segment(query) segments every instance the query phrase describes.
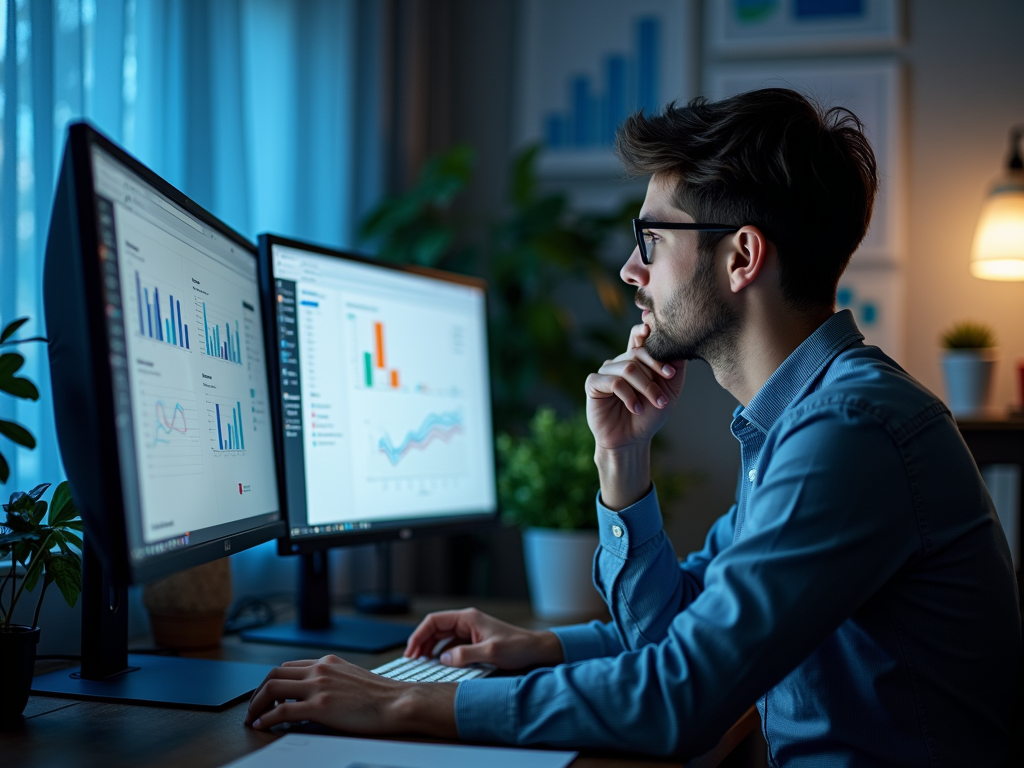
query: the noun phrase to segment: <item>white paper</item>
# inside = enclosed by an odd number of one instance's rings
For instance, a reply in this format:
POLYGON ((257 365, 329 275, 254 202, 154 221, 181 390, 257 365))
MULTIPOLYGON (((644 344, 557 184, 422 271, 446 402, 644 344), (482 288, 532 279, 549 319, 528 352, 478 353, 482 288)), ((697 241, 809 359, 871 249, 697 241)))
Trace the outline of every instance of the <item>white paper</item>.
POLYGON ((353 768, 359 766, 378 768, 493 768, 518 768, 527 763, 533 768, 566 768, 577 756, 578 752, 570 752, 483 747, 451 744, 433 744, 315 735, 287 734, 270 745, 224 767, 227 768, 279 768, 295 766, 306 768, 353 768))

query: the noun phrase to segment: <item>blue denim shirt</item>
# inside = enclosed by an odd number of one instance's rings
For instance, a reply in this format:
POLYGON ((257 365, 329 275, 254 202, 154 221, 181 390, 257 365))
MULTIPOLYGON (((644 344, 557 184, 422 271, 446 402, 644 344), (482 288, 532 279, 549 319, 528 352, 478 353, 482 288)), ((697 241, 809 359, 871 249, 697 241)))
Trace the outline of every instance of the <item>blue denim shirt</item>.
POLYGON ((1016 724, 1011 722, 1021 654, 1020 618, 1009 549, 978 471, 946 407, 875 347, 865 346, 849 311, 832 316, 789 356, 746 407, 736 409, 731 429, 740 443, 742 463, 734 506, 712 526, 703 549, 679 563, 664 532, 655 492, 617 514, 598 504, 601 543, 595 558, 594 583, 604 596, 614 621, 557 629, 567 663, 516 677, 466 681, 456 691, 456 722, 462 739, 616 749, 659 754, 694 754, 711 747, 732 722, 756 701, 772 765, 996 766, 1006 764, 1016 724))

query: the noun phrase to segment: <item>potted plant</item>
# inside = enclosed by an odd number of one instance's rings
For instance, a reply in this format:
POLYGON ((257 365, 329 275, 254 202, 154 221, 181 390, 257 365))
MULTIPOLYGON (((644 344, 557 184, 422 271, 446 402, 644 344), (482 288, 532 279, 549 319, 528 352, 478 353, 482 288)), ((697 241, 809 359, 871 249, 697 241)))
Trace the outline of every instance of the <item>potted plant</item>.
POLYGON ((972 321, 963 321, 955 324, 941 336, 941 342, 944 349, 942 360, 948 405, 954 416, 960 418, 984 416, 991 392, 994 368, 997 360, 996 339, 993 330, 987 325, 972 321))
MULTIPOLYGON (((55 583, 69 605, 74 607, 81 590, 81 539, 82 523, 66 481, 55 488, 49 503, 41 499, 51 484, 40 484, 28 492, 15 492, 3 507, 4 517, 0 525, 0 560, 10 560, 10 565, 0 576, 0 721, 20 716, 27 702, 34 670, 35 651, 40 635, 38 619, 48 585, 55 583), (23 595, 34 590, 41 579, 43 584, 37 597, 31 625, 14 623, 14 611, 23 595)), ((16 398, 35 401, 39 398, 38 389, 30 380, 17 374, 26 361, 20 353, 5 350, 0 355, 0 391, 16 398)), ((0 420, 0 433, 18 445, 31 450, 35 448, 35 438, 25 427, 12 421, 0 420)), ((13 339, 13 335, 29 320, 21 318, 10 323, 0 331, 0 350, 24 343, 46 341, 40 337, 13 339)), ((7 483, 11 469, 0 452, 0 483, 7 483)))
POLYGON ((40 635, 38 620, 44 596, 50 584, 55 584, 70 607, 74 607, 81 590, 81 540, 82 523, 66 481, 58 485, 48 503, 41 498, 51 484, 41 484, 26 493, 17 491, 3 507, 5 518, 0 525, 0 560, 10 558, 10 566, 0 579, 0 711, 0 721, 20 716, 27 702, 34 670, 35 651, 40 635), (17 624, 13 622, 15 608, 24 594, 33 591, 43 581, 37 597, 31 624, 17 624), (18 574, 19 566, 23 571, 19 582, 18 574))
POLYGON ((569 419, 560 419, 552 408, 540 408, 529 424, 529 434, 518 439, 504 432, 497 439, 500 468, 498 486, 504 521, 521 527, 528 584, 534 613, 541 618, 558 619, 599 613, 603 606, 602 598, 592 584, 591 565, 598 539, 594 500, 600 482, 594 460, 594 441, 583 412, 569 419))

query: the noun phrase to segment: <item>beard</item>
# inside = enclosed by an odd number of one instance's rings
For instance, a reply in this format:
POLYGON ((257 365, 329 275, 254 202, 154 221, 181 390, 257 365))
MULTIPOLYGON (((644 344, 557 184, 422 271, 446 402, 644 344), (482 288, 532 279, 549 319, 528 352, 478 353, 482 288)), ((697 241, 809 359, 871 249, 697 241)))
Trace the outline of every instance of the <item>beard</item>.
POLYGON ((728 357, 737 337, 739 322, 736 312, 718 294, 714 271, 714 258, 709 254, 700 254, 694 277, 659 310, 641 288, 637 290, 636 302, 651 311, 654 322, 644 346, 655 360, 665 363, 675 360, 703 360, 709 363, 719 362, 728 357))

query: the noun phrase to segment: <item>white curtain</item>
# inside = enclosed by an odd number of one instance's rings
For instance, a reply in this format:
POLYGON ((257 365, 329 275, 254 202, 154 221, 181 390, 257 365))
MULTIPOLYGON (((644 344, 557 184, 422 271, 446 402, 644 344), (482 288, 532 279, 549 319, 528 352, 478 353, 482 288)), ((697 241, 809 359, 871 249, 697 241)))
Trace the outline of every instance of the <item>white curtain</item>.
MULTIPOLYGON (((378 48, 381 11, 372 0, 6 0, 0 19, 0 210, 0 323, 30 315, 29 333, 44 333, 41 279, 50 204, 68 122, 85 117, 174 185, 250 238, 263 230, 340 247, 352 247, 356 218, 378 198, 382 189, 378 48)), ((55 439, 45 348, 25 347, 25 373, 40 386, 41 398, 37 404, 0 396, 0 416, 23 423, 37 438, 38 448, 28 452, 0 438, 12 470, 7 492, 63 477, 55 439)))

